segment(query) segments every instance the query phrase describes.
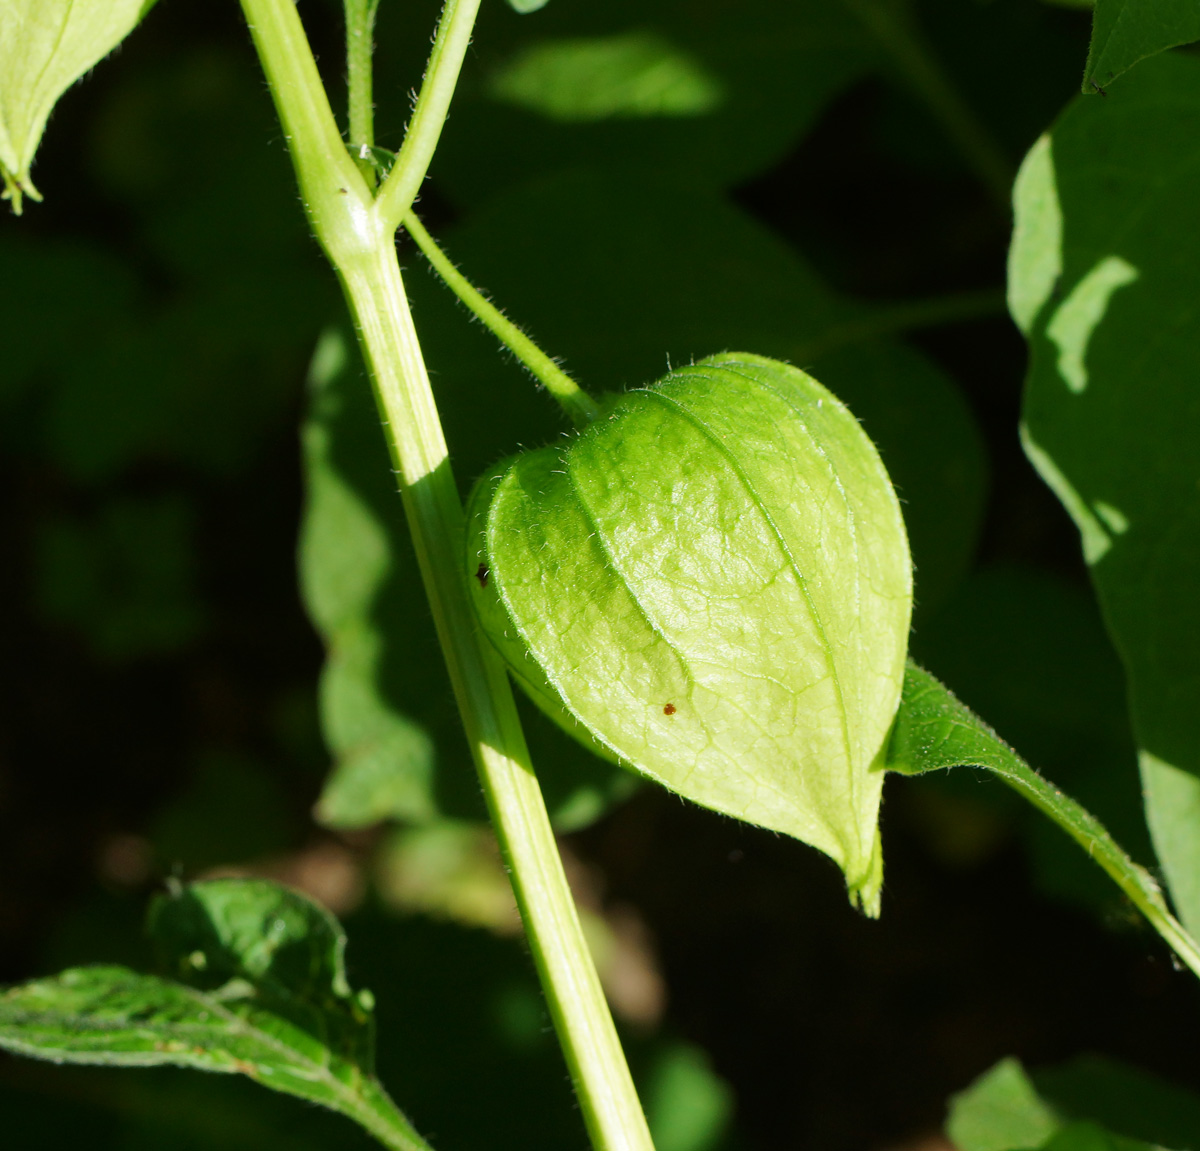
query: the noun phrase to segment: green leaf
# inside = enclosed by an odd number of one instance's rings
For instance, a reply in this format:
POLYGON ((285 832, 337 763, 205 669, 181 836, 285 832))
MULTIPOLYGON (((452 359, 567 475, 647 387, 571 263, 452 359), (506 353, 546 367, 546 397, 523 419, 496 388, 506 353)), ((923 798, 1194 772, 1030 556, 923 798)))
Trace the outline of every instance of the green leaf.
POLYGON ((178 981, 138 974, 122 967, 76 968, 7 990, 0 999, 0 1045, 20 1054, 56 1061, 144 1067, 163 1064, 245 1075, 264 1085, 328 1107, 355 1119, 389 1146, 409 1150, 423 1146, 373 1076, 372 1000, 368 992, 352 992, 346 980, 343 957, 346 936, 331 915, 299 894, 260 880, 218 880, 189 886, 157 900, 151 908, 150 929, 178 981))
POLYGON ((510 7, 519 14, 528 14, 539 10, 545 6, 548 0, 507 0, 510 7))
POLYGON ((1200 949, 1171 916, 1154 879, 1128 856, 1093 815, 1037 773, 981 719, 968 709, 937 679, 910 661, 906 670, 901 703, 895 719, 885 759, 887 769, 910 775, 961 765, 987 768, 1060 826, 1107 873, 1184 961, 1200 976, 1200 949))
POLYGON ((656 33, 637 31, 610 36, 546 41, 529 45, 491 76, 490 91, 494 98, 565 122, 602 120, 617 117, 673 117, 700 116, 715 110, 722 102, 721 85, 698 61, 656 33))
POLYGON ((965 1090, 951 1099, 946 1133, 958 1151, 1164 1151, 1159 1145, 1122 1134, 1090 1117, 1074 1118, 1061 1112, 1039 1093, 1041 1076, 1037 1088, 1017 1059, 1007 1057, 981 1076, 965 1090))
POLYGON ((1042 1100, 1017 1059, 1007 1058, 998 1063, 962 1092, 951 1099, 945 1133, 959 1151, 1027 1151, 1042 1147, 1061 1126, 1061 1120, 1042 1100))
POLYGON ((14 210, 20 214, 23 194, 42 199, 30 179, 30 167, 51 110, 64 91, 118 45, 129 34, 153 4, 155 0, 1 0, 0 5, 0 170, 5 186, 3 197, 12 201, 14 210))
MULTIPOLYGON (((997 564, 974 572, 914 635, 910 655, 939 677, 975 712, 985 716, 1031 762, 1098 817, 1138 862, 1151 863, 1155 858, 1144 822, 1136 746, 1126 711, 1124 674, 1090 589, 1072 579, 1031 568, 997 564)), ((1121 895, 1089 858, 1037 812, 1018 812, 1030 850, 1034 881, 1041 891, 1085 905, 1107 921, 1124 910, 1121 895)), ((1014 811, 1003 789, 980 788, 975 780, 949 777, 930 781, 927 786, 989 804, 998 818, 1014 811)))
POLYGON ((1200 9, 1193 0, 1095 0, 1094 20, 1083 84, 1084 94, 1104 94, 1112 81, 1139 62, 1173 47, 1200 40, 1200 9))
POLYGON ((1160 859, 1184 921, 1200 926, 1200 893, 1194 882, 1200 815, 1195 784, 1177 773, 1200 773, 1200 600, 1200 426, 1194 393, 1200 352, 1195 336, 1194 303, 1200 296, 1200 236, 1195 227, 1195 206, 1200 198, 1200 59, 1164 54, 1142 65, 1103 101, 1076 99, 1027 159, 1018 183, 1010 300, 1022 302, 1014 313, 1027 330, 1031 353, 1022 430, 1027 454, 1075 520, 1110 632, 1125 665, 1134 730, 1142 753, 1148 820, 1160 859))
POLYGON ((383 515, 359 491, 365 466, 375 465, 390 490, 393 516, 403 515, 364 380, 352 370, 358 361, 340 331, 331 328, 322 336, 311 365, 312 410, 302 432, 307 489, 298 553, 302 595, 329 651, 319 687, 322 729, 337 766, 317 806, 318 818, 332 827, 363 827, 387 818, 428 819, 437 811, 432 795, 433 743, 426 731, 394 705, 385 686, 384 645, 372 615, 388 581, 395 579, 397 525, 392 531, 383 515), (356 404, 350 389, 357 384, 363 394, 356 404))
POLYGON ((473 503, 467 566, 473 574, 482 563, 489 577, 472 581, 472 594, 485 629, 520 677, 545 676, 544 688, 599 740, 636 769, 701 805, 795 836, 829 854, 843 869, 852 898, 876 915, 882 874, 877 819, 883 777, 878 760, 898 702, 911 608, 911 564, 898 503, 875 449, 844 405, 803 371, 760 357, 728 353, 673 372, 651 388, 626 394, 575 440, 510 460, 479 484, 473 503))

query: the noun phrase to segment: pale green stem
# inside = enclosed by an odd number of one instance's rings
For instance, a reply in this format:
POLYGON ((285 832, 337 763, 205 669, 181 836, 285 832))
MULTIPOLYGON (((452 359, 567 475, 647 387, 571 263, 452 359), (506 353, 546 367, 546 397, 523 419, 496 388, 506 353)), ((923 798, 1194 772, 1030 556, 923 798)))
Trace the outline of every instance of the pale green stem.
POLYGON ((922 99, 997 203, 1005 212, 1009 212, 1011 187, 1015 172, 1004 151, 960 94, 916 25, 903 0, 844 0, 890 56, 902 76, 922 99))
POLYGON ((433 49, 414 112, 395 163, 378 194, 380 218, 387 222, 393 234, 413 204, 424 179, 438 143, 469 42, 480 0, 446 0, 435 38, 433 49))
POLYGON ((599 406, 574 380, 523 331, 512 322, 466 279, 436 243, 412 211, 404 216, 403 225, 441 278, 459 298, 546 388, 578 427, 585 426, 599 415, 599 406))
POLYGON ((341 142, 292 0, 241 0, 290 146, 303 198, 318 236, 338 274, 358 328, 359 339, 385 425, 421 572, 467 735, 511 878, 532 952, 596 1151, 653 1151, 648 1130, 572 899, 540 789, 533 772, 504 666, 475 623, 467 594, 463 515, 427 373, 407 303, 394 244, 395 223, 390 213, 379 209, 341 142))
POLYGON ((372 68, 374 27, 379 0, 345 0, 348 104, 348 136, 352 154, 365 180, 373 187, 377 181, 372 158, 362 155, 363 148, 368 150, 374 146, 373 119, 373 75, 372 68))

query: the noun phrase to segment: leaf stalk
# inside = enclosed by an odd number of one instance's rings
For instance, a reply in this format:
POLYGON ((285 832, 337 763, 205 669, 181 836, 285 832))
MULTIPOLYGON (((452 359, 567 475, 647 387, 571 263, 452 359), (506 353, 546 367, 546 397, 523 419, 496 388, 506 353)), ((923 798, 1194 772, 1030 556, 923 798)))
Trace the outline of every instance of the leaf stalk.
POLYGON ((404 216, 403 225, 439 276, 455 294, 475 315, 517 358, 556 400, 577 427, 584 427, 599 415, 600 407, 575 381, 519 327, 511 321, 476 288, 466 278, 436 243, 415 214, 411 210, 404 216))

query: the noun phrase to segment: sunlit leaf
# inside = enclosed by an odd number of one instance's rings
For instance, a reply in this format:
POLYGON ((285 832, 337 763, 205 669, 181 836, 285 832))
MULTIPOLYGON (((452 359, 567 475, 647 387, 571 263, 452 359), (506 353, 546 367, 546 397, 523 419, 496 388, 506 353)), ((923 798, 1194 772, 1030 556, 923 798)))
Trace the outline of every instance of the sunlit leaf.
POLYGON ((957 1151, 1166 1151, 1162 1146, 1131 1137, 1094 1120, 1086 1111, 1078 1117, 1062 1113, 1040 1093, 1038 1088, 1017 1059, 1007 1058, 999 1062, 966 1089, 951 1099, 946 1131, 957 1151))
POLYGON ((963 1092, 953 1097, 946 1126, 948 1136, 959 1151, 1028 1151, 1042 1147, 1061 1126, 1061 1120, 1041 1098, 1019 1062, 1011 1058, 1000 1061, 963 1092))
POLYGON ((1193 221, 1200 192, 1200 61, 1183 55, 1164 55, 1143 64, 1103 100, 1078 99, 1030 154, 1018 183, 1010 297, 1032 347, 1022 430, 1027 454, 1075 520, 1107 622, 1126 669, 1135 734, 1141 747, 1148 820, 1160 859, 1183 919, 1200 925, 1200 892, 1195 885, 1196 843, 1200 841, 1200 784, 1180 773, 1200 773, 1200 600, 1200 426, 1194 394, 1200 355, 1193 303, 1200 294, 1200 240, 1193 221))
POLYGON ((3 0, 0 4, 0 171, 5 185, 4 198, 12 200, 14 210, 19 213, 23 194, 41 199, 30 178, 30 167, 52 108, 64 91, 112 50, 129 34, 153 4, 155 0, 3 0))
POLYGON ((911 608, 911 564, 898 503, 875 449, 851 414, 833 395, 800 370, 760 357, 729 353, 676 370, 650 389, 628 393, 575 440, 510 460, 478 485, 466 566, 484 565, 489 577, 471 582, 480 620, 519 678, 545 677, 543 690, 627 764, 699 804, 795 836, 827 853, 843 868, 852 898, 876 915, 882 872, 877 820, 883 775, 878 758, 898 702, 911 608))
POLYGON ((1108 84, 1140 61, 1171 48, 1200 39, 1200 8, 1191 0, 1095 0, 1093 28, 1083 86, 1084 94, 1105 93, 1108 84))
POLYGON ((719 84, 700 63, 656 34, 636 31, 609 37, 540 42, 530 45, 493 75, 490 90, 495 98, 565 122, 601 120, 616 117, 672 117, 704 115, 719 106, 723 95, 719 84))

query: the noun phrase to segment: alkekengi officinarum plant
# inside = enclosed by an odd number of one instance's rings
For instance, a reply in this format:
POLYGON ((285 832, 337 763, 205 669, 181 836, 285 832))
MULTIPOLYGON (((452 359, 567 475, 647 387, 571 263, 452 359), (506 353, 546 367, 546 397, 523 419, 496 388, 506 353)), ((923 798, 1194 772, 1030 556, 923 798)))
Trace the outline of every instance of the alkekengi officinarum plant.
POLYGON ((807 373, 781 362, 741 353, 720 355, 672 372, 654 385, 613 399, 583 431, 563 443, 507 459, 477 485, 471 506, 468 562, 474 600, 485 630, 529 695, 550 715, 621 762, 702 806, 796 837, 829 855, 843 870, 852 901, 873 917, 879 913, 882 861, 878 824, 887 736, 901 698, 912 598, 912 565, 899 503, 875 446, 846 407, 807 373))

